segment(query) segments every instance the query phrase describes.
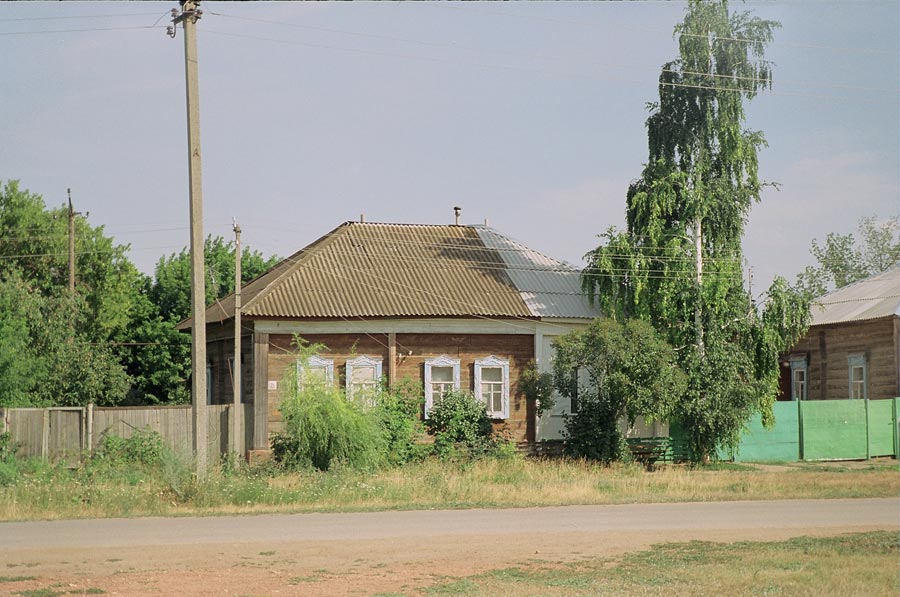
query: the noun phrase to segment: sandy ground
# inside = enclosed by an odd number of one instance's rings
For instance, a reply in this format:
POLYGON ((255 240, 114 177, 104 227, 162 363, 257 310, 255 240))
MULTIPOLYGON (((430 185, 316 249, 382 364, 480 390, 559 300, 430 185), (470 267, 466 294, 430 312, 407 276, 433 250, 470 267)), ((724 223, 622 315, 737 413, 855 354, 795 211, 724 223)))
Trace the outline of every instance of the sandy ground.
POLYGON ((160 595, 369 595, 377 593, 417 594, 434 582, 497 568, 613 556, 668 541, 706 540, 728 542, 740 540, 778 540, 801 535, 834 535, 846 532, 898 528, 898 499, 647 505, 440 512, 393 512, 360 514, 78 521, 0 524, 0 595, 39 589, 75 594, 160 595))

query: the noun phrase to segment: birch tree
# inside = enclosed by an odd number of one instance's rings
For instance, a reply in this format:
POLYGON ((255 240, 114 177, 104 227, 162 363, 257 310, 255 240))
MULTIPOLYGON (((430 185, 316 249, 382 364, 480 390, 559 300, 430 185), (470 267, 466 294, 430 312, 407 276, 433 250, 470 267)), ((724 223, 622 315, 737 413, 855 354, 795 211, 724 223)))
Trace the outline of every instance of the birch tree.
POLYGON ((742 12, 730 12, 726 1, 690 1, 683 21, 674 28, 680 54, 661 68, 658 100, 648 105, 648 161, 642 173, 627 191, 626 231, 608 230, 603 245, 590 252, 582 280, 584 290, 615 319, 634 317, 650 320, 678 351, 679 364, 688 376, 687 389, 676 405, 675 418, 685 429, 694 459, 706 460, 720 447, 735 444, 748 417, 759 410, 768 422, 778 387, 778 355, 804 330, 809 313, 801 298, 779 279, 770 288, 767 309, 759 310, 743 284, 741 237, 751 208, 766 184, 758 174, 758 153, 766 144, 762 132, 745 128, 745 104, 773 85, 771 64, 765 60, 765 50, 779 24, 742 12))

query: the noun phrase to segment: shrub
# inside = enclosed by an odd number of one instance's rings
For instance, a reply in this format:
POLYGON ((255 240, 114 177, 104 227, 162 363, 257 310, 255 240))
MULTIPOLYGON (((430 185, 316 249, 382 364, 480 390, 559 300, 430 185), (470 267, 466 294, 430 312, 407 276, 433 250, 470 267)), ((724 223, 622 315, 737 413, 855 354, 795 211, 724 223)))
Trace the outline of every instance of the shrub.
POLYGON ((428 433, 434 436, 434 448, 436 453, 444 459, 461 452, 465 455, 472 456, 484 455, 492 452, 497 446, 493 433, 491 422, 486 412, 484 404, 476 399, 472 393, 460 391, 449 391, 431 409, 425 424, 428 433))
POLYGON ((423 446, 418 442, 423 432, 423 427, 419 417, 424 401, 422 385, 405 378, 396 388, 390 390, 382 389, 376 396, 374 411, 385 438, 385 461, 392 465, 399 465, 420 459, 424 454, 423 446))
POLYGON ((385 436, 372 410, 360 401, 348 399, 342 391, 326 384, 308 384, 285 398, 281 405, 284 432, 272 440, 273 455, 281 464, 291 467, 312 466, 320 470, 327 470, 338 461, 358 468, 374 467, 382 463, 386 449, 385 436))
POLYGON ((131 465, 154 466, 161 464, 165 449, 161 435, 157 432, 146 427, 137 430, 128 438, 123 438, 114 434, 104 435, 97 450, 94 454, 93 460, 107 463, 112 466, 127 466, 131 465))
POLYGON ((16 459, 16 454, 18 447, 12 442, 10 432, 0 433, 0 487, 11 485, 16 481, 20 473, 19 464, 16 459))

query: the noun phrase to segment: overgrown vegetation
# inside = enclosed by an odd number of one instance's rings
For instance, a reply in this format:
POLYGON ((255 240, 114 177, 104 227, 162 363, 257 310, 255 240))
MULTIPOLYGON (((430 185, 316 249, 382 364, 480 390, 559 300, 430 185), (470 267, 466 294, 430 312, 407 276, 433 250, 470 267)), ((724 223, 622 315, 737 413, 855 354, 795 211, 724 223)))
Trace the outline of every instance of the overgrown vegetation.
POLYGON ((610 320, 596 320, 588 329, 572 332, 557 339, 553 378, 557 389, 561 394, 577 402, 577 411, 567 416, 564 436, 566 453, 572 457, 593 459, 605 463, 622 460, 628 453, 624 437, 619 428, 619 422, 624 420, 631 426, 639 415, 649 421, 668 418, 685 388, 684 374, 677 368, 674 351, 649 324, 639 320, 630 320, 623 324, 610 320))
POLYGON ((445 393, 442 398, 433 405, 425 422, 428 433, 434 436, 434 452, 443 459, 480 457, 495 452, 502 441, 495 436, 491 422, 486 412, 485 404, 477 399, 471 392, 454 390, 445 393))
POLYGON ((463 460, 443 460, 434 456, 400 467, 366 471, 338 465, 325 472, 310 468, 288 472, 272 463, 235 470, 215 466, 203 480, 191 474, 192 466, 170 454, 156 467, 133 464, 111 465, 109 461, 89 460, 74 470, 33 460, 22 461, 12 482, 0 488, 0 520, 222 514, 274 512, 328 512, 414 509, 478 508, 733 500, 896 497, 900 487, 895 465, 878 465, 862 470, 845 470, 814 464, 770 470, 713 470, 668 465, 650 473, 638 465, 604 465, 574 460, 533 460, 517 456, 463 460))

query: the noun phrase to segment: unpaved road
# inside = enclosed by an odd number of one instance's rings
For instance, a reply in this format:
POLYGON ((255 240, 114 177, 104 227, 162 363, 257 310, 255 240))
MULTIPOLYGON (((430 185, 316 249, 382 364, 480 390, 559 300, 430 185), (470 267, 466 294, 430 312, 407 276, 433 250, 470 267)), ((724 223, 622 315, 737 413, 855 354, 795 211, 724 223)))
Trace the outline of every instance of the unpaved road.
POLYGON ((874 499, 656 504, 518 509, 239 516, 230 517, 117 519, 13 523, 0 523, 0 577, 25 577, 21 580, 0 583, 0 594, 39 588, 78 592, 92 589, 123 595, 291 595, 296 594, 363 595, 381 592, 412 592, 447 575, 458 576, 535 561, 567 562, 590 557, 616 555, 666 541, 710 540, 714 541, 777 540, 802 535, 826 535, 900 527, 898 498, 874 499))

